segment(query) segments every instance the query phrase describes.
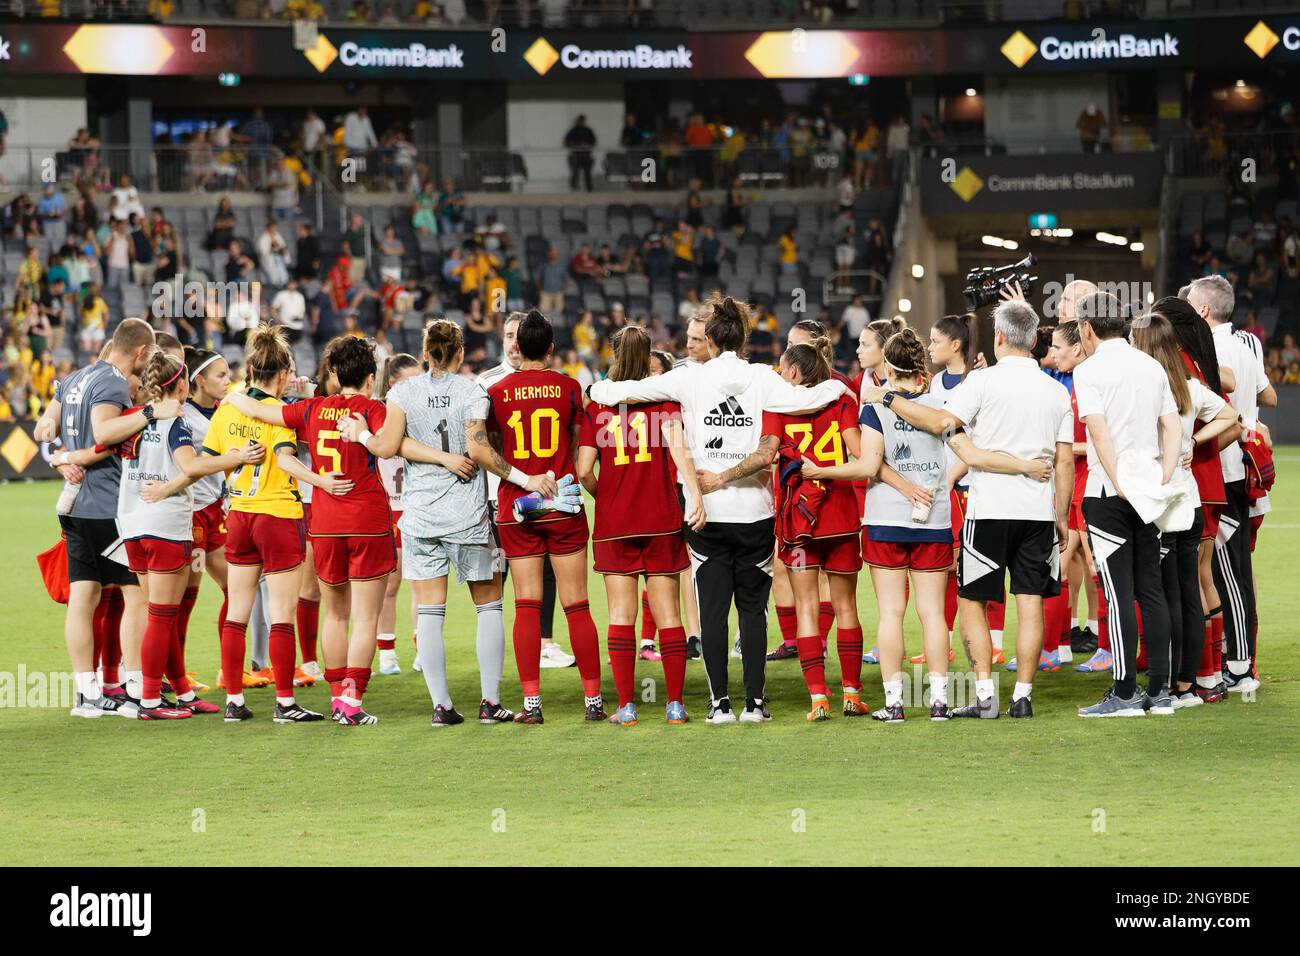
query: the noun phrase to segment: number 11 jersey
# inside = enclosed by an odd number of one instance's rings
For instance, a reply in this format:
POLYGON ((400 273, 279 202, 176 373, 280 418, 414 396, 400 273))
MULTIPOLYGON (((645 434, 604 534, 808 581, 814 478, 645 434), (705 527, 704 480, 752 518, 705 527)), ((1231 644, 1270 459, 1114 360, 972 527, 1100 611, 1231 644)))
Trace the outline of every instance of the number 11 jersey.
MULTIPOLYGON (((553 472, 556 478, 574 474, 574 429, 580 425, 583 408, 581 386, 575 380, 553 369, 516 371, 495 383, 488 390, 492 408, 489 428, 501 435, 503 457, 506 463, 529 476, 553 472)), ((508 480, 502 480, 498 492, 497 524, 514 524, 513 502, 528 493, 508 480)), ((558 520, 574 516, 557 513, 528 522, 558 520)))
POLYGON ((309 531, 314 536, 376 536, 391 533, 392 521, 386 493, 379 478, 374 458, 362 444, 344 441, 337 427, 341 420, 356 413, 366 419, 368 428, 372 433, 380 430, 386 418, 386 405, 364 395, 339 395, 306 399, 284 407, 282 412, 286 426, 297 431, 299 441, 306 445, 311 455, 312 470, 319 474, 338 473, 355 484, 352 492, 338 497, 322 492, 313 496, 309 531))

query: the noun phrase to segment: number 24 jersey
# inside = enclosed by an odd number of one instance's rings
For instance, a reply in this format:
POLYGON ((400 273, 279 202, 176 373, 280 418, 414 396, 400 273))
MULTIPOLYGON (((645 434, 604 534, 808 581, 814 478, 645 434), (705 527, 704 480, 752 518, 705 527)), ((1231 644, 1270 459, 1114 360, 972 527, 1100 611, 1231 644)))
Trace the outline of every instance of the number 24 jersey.
MULTIPOLYGON (((495 383, 487 390, 491 401, 491 417, 487 427, 501 435, 503 457, 506 463, 531 476, 552 471, 557 479, 574 473, 573 454, 573 429, 580 424, 583 409, 581 387, 577 381, 553 369, 515 371, 495 383)), ((502 480, 498 492, 497 524, 514 523, 513 502, 528 493, 508 480, 502 480)), ((555 514, 536 521, 560 520, 571 515, 555 514)))
POLYGON ((340 395, 302 400, 283 408, 285 426, 294 429, 311 454, 312 469, 319 474, 338 473, 355 484, 353 490, 346 495, 337 497, 323 492, 313 496, 310 533, 315 536, 380 535, 391 532, 392 519, 387 495, 378 475, 375 459, 362 444, 345 441, 338 430, 339 421, 354 414, 362 415, 372 433, 379 432, 386 418, 386 405, 363 395, 340 395))

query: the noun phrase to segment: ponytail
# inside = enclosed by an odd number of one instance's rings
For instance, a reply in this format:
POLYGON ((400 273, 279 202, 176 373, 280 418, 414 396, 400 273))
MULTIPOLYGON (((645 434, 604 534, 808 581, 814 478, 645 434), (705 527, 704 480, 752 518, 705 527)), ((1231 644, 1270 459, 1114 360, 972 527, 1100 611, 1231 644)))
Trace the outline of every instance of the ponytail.
POLYGON ((185 366, 173 356, 161 349, 155 348, 148 360, 141 378, 140 394, 144 399, 146 404, 161 401, 165 396, 178 388, 183 378, 185 366))
POLYGON ((822 383, 830 377, 830 366, 820 349, 812 344, 799 344, 787 349, 781 360, 783 364, 799 369, 802 384, 811 387, 822 383))
POLYGON ((929 378, 925 350, 914 330, 905 328, 890 337, 883 346, 883 352, 886 363, 895 374, 908 378, 919 377, 923 387, 927 386, 929 378))

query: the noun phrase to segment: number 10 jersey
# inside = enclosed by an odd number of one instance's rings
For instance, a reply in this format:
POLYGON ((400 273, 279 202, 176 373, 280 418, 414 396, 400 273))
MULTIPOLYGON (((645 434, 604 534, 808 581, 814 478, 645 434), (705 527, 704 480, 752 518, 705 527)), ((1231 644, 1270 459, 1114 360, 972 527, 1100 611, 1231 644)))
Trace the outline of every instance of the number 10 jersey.
MULTIPOLYGON (((574 474, 574 447, 575 429, 580 425, 583 408, 581 386, 575 380, 553 369, 517 371, 492 384, 487 393, 491 401, 491 415, 487 427, 501 435, 503 457, 506 463, 529 475, 553 472, 556 478, 574 474)), ((498 490, 497 524, 514 524, 513 502, 528 492, 503 479, 498 490)), ((557 513, 530 522, 558 520, 574 516, 557 513)))
POLYGON ((313 495, 309 532, 314 536, 380 536, 391 532, 392 522, 386 493, 379 478, 374 457, 360 443, 346 442, 337 428, 341 420, 355 414, 365 417, 369 431, 378 432, 386 419, 386 405, 366 396, 337 394, 327 397, 306 399, 284 407, 282 412, 286 427, 293 428, 310 453, 312 470, 318 474, 336 473, 355 484, 352 491, 339 497, 322 492, 313 495))

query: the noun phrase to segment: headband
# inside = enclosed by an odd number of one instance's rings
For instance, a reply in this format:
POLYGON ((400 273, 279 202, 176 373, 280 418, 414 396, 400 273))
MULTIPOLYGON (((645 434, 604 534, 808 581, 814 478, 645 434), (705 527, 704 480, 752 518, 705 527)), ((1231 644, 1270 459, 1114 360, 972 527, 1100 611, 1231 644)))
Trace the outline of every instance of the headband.
POLYGON ((180 378, 181 374, 184 370, 183 362, 180 367, 172 377, 161 385, 160 388, 164 390, 168 388, 180 378))
POLYGON ((192 381, 210 365, 223 356, 215 353, 202 363, 189 375, 189 379, 192 381))
POLYGON ((897 366, 885 359, 885 364, 892 370, 902 375, 916 375, 921 374, 922 369, 904 369, 897 366))

